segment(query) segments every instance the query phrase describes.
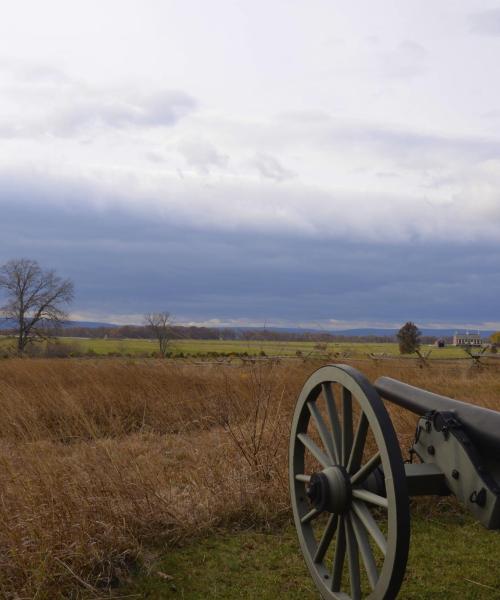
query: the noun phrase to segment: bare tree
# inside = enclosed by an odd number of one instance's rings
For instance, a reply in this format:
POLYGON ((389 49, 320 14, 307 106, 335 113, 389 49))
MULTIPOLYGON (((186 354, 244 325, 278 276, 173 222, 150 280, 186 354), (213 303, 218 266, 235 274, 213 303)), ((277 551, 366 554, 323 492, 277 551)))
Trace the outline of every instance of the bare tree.
POLYGON ((74 285, 69 279, 63 279, 56 275, 53 270, 42 270, 37 261, 22 258, 10 260, 0 267, 0 289, 6 294, 6 304, 0 308, 0 313, 7 321, 12 323, 16 331, 18 352, 23 354, 28 343, 37 338, 44 338, 48 328, 55 326, 68 317, 60 306, 70 303, 74 296, 74 285))
POLYGON ((171 338, 172 330, 172 320, 169 312, 161 312, 157 313, 149 313, 144 316, 144 323, 150 330, 159 343, 160 353, 162 357, 166 357, 168 343, 171 338))

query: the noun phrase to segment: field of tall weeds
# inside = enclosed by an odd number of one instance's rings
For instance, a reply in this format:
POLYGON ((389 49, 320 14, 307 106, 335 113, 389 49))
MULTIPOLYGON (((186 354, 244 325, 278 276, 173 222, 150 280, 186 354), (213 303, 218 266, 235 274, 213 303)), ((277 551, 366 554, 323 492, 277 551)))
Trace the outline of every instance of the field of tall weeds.
MULTIPOLYGON (((321 364, 299 361, 247 363, 241 366, 191 364, 180 361, 107 359, 95 360, 61 359, 13 359, 0 361, 0 597, 9 599, 106 597, 135 567, 150 556, 216 527, 269 526, 290 520, 286 466, 289 426, 296 398, 307 376, 321 364)), ((453 397, 500 409, 500 373, 492 367, 481 371, 454 363, 421 369, 407 361, 352 362, 372 380, 383 374, 453 397)), ((416 418, 398 409, 390 409, 403 448, 409 446, 416 418)))

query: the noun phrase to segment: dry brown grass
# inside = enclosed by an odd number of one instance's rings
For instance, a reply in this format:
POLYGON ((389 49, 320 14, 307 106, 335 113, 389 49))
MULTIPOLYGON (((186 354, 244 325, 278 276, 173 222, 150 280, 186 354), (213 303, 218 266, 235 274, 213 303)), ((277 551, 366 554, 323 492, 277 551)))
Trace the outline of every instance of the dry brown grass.
MULTIPOLYGON (((163 361, 96 360, 13 360, 0 362, 0 567, 0 596, 6 598, 75 598, 86 595, 103 597, 147 551, 169 545, 213 527, 241 525, 268 524, 289 518, 286 464, 289 422, 298 392, 309 373, 319 365, 295 362, 247 365, 243 367, 201 366, 163 361)), ((431 390, 499 409, 500 377, 496 371, 479 372, 453 365, 422 370, 396 361, 376 365, 369 362, 355 364, 372 380, 383 373, 431 390)), ((403 446, 407 446, 413 432, 414 418, 396 409, 392 414, 403 446)))

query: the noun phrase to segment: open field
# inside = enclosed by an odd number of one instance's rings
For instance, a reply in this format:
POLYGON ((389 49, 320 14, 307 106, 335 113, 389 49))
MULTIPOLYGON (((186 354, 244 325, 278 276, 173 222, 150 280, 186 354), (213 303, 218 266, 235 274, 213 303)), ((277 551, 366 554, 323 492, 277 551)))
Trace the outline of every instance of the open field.
MULTIPOLYGON (((306 377, 320 365, 319 361, 243 364, 238 367, 147 359, 78 360, 16 359, 0 361, 0 402, 3 410, 0 425, 0 548, 0 597, 44 599, 102 597, 109 593, 124 594, 127 589, 152 598, 168 597, 155 579, 152 589, 144 588, 144 579, 130 584, 131 573, 147 573, 148 566, 162 564, 157 570, 178 568, 179 586, 186 571, 182 561, 196 556, 197 540, 218 531, 266 531, 285 536, 284 546, 291 554, 290 565, 298 564, 289 527, 290 522, 286 462, 290 418, 297 395, 306 377)), ((500 409, 500 372, 494 367, 479 371, 463 363, 437 364, 421 370, 407 360, 374 363, 350 361, 372 380, 383 373, 440 393, 500 409)), ((443 533, 434 550, 427 544, 426 552, 437 552, 438 544, 456 527, 466 524, 477 551, 487 555, 484 572, 473 571, 469 578, 499 589, 496 560, 499 536, 461 518, 456 526, 432 512, 432 502, 428 511, 443 533)), ((403 449, 408 447, 414 431, 415 417, 396 408, 390 409, 403 449)), ((420 556, 417 546, 410 571, 424 591, 427 556, 420 556)), ((455 576, 457 564, 468 557, 465 542, 459 556, 448 553, 450 577, 455 576)), ((425 519, 415 521, 419 535, 425 536, 425 519)), ((276 544, 270 537, 267 552, 276 554, 276 544)), ((187 588, 185 598, 203 598, 187 588)), ((227 591, 218 597, 248 597, 227 591)), ((273 589, 267 573, 261 583, 273 589)), ((238 544, 226 536, 221 544, 238 544)), ((274 563, 281 566, 281 553, 274 563)), ((457 576, 464 576, 460 565, 457 576)), ((304 586, 312 586, 306 577, 304 586)))
MULTIPOLYGON (((392 343, 340 342, 325 344, 319 344, 312 342, 239 341, 196 340, 172 340, 170 350, 174 356, 181 354, 196 356, 215 353, 228 355, 232 353, 237 354, 249 353, 250 357, 264 353, 268 356, 297 356, 298 352, 305 356, 310 356, 330 354, 334 357, 340 355, 345 355, 351 358, 358 358, 365 357, 370 354, 393 356, 400 356, 398 344, 392 343)), ((145 352, 156 351, 157 342, 150 340, 78 340, 72 339, 71 343, 81 344, 82 352, 92 350, 100 355, 115 352, 123 354, 139 354, 145 352)), ((454 359, 468 357, 463 349, 451 346, 440 348, 423 346, 422 351, 432 350, 430 358, 454 359)))
MULTIPOLYGON (((315 342, 297 342, 200 340, 183 339, 181 340, 172 340, 169 345, 169 350, 173 356, 192 356, 190 357, 217 355, 225 356, 247 354, 251 356, 257 356, 263 353, 267 356, 289 356, 324 357, 329 354, 333 358, 365 358, 372 354, 381 357, 400 357, 398 343, 337 342, 326 344, 319 344, 315 342)), ((150 356, 158 351, 158 345, 155 340, 141 339, 101 339, 79 338, 61 338, 57 341, 77 356, 92 354, 99 356, 119 355, 124 356, 150 356)), ((450 346, 439 348, 432 346, 422 346, 421 350, 424 355, 430 351, 429 359, 452 359, 469 358, 462 348, 450 346)), ((0 349, 12 345, 12 341, 0 338, 0 349)))

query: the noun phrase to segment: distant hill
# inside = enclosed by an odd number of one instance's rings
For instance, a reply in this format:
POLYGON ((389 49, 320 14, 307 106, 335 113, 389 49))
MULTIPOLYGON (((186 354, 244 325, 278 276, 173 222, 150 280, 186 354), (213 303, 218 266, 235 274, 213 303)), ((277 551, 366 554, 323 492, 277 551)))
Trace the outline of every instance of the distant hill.
MULTIPOLYGON (((305 335, 306 334, 326 334, 351 338, 382 337, 389 337, 394 338, 397 333, 397 329, 387 328, 372 328, 332 329, 288 327, 241 327, 221 326, 215 329, 223 330, 231 330, 242 334, 245 332, 263 332, 263 331, 287 334, 305 335)), ((93 329, 102 328, 117 329, 124 326, 105 322, 85 321, 66 321, 63 325, 63 329, 76 328, 84 328, 93 329)), ((427 336, 448 338, 454 335, 457 329, 437 329, 425 328, 420 328, 422 335, 427 336)), ((482 330, 480 333, 482 338, 487 339, 495 330, 482 330)), ((13 327, 0 318, 0 330, 13 327)), ((467 328, 462 328, 457 330, 462 332, 467 328)), ((478 331, 470 329, 471 332, 478 331)), ((181 325, 177 327, 185 327, 181 325)))
MULTIPOLYGON (((63 328, 76 327, 97 328, 101 327, 112 328, 117 327, 117 325, 108 323, 101 322, 85 321, 67 321, 63 324, 63 328)), ((12 328, 12 324, 0 318, 0 329, 8 329, 12 328)))
POLYGON ((109 323, 102 322, 84 321, 66 321, 63 326, 63 327, 67 328, 72 327, 80 327, 97 328, 102 327, 111 328, 118 327, 118 325, 109 323))
MULTIPOLYGON (((397 333, 398 329, 382 328, 373 328, 335 329, 328 329, 271 327, 266 327, 265 330, 287 333, 324 333, 338 336, 355 337, 364 337, 368 336, 385 337, 395 337, 397 333)), ((442 329, 426 328, 419 328, 423 336, 444 337, 452 337, 457 331, 462 332, 467 328, 442 329)), ((264 328, 254 327, 238 327, 237 331, 247 331, 264 330, 264 328)), ((495 330, 480 330, 481 337, 488 338, 495 330)), ((469 332, 476 332, 477 330, 471 330, 469 332)))
MULTIPOLYGON (((338 330, 331 330, 328 332, 337 335, 360 336, 366 336, 370 335, 381 336, 396 336, 398 329, 386 329, 364 328, 362 329, 338 330)), ((462 332, 466 329, 441 329, 419 328, 423 336, 446 337, 452 337, 457 331, 462 332)), ((492 330, 484 330, 479 332, 483 338, 489 337, 494 331, 492 330)), ((475 332, 478 330, 470 330, 470 332, 475 332)))

